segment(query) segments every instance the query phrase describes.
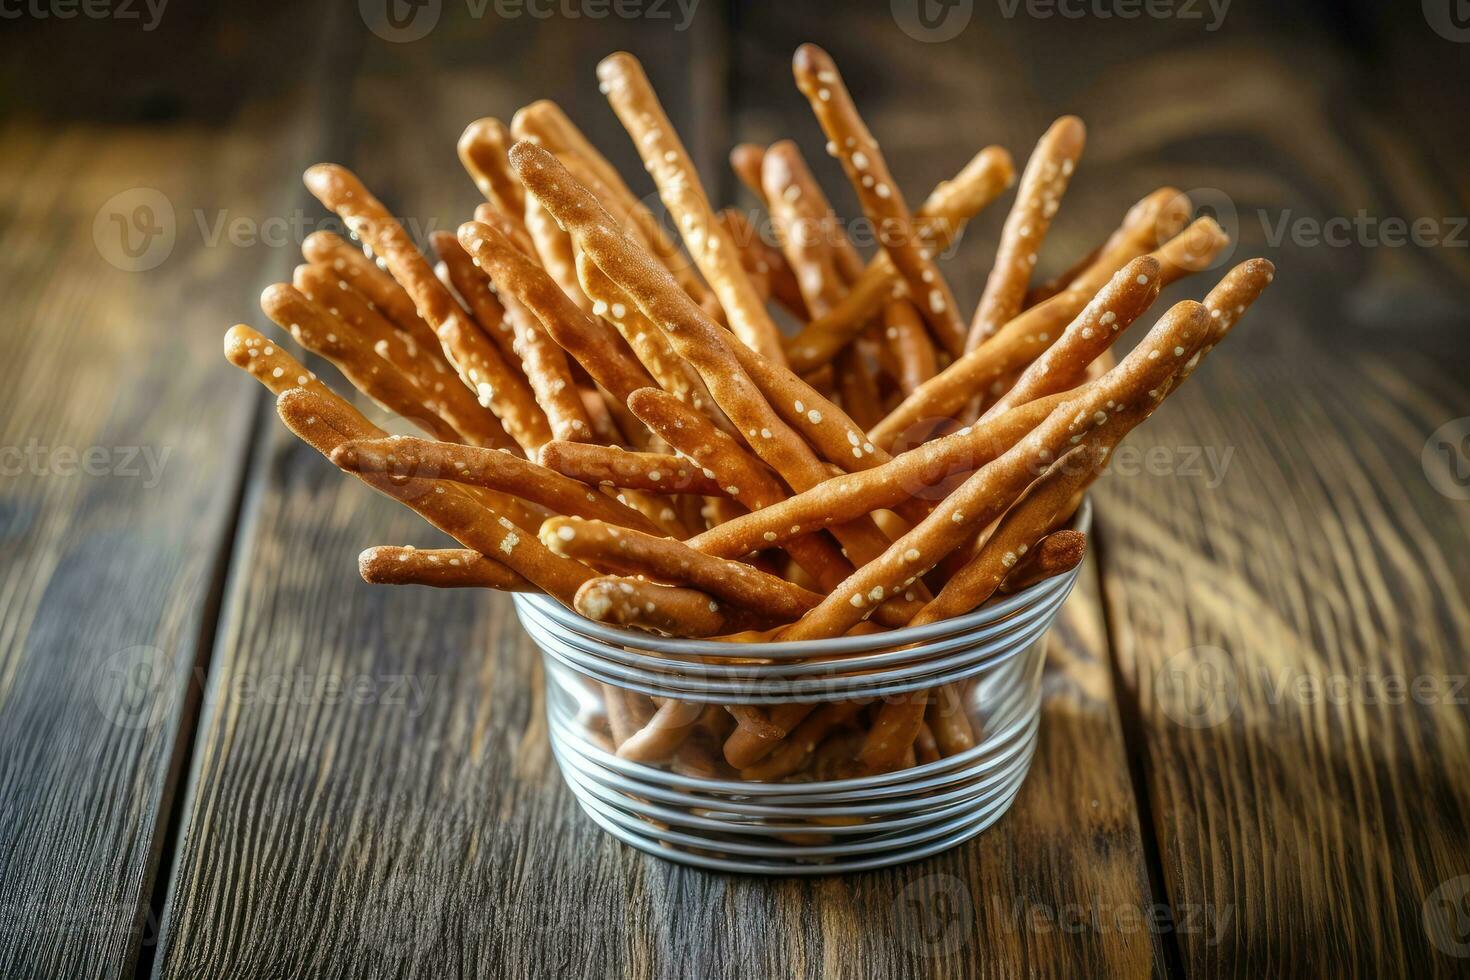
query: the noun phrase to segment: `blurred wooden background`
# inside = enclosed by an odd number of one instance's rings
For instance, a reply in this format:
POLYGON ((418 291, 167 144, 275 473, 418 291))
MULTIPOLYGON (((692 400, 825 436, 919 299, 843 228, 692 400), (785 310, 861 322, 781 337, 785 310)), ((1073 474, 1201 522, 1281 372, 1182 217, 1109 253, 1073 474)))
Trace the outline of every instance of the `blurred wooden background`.
MULTIPOLYGON (((0 23, 0 465, 0 974, 9 977, 327 977, 528 975, 1447 976, 1470 974, 1469 446, 1449 423, 1470 415, 1468 35, 1445 4, 1307 3, 1183 3, 1168 17, 1067 17, 1032 2, 934 4, 944 42, 915 27, 916 2, 830 3, 648 1, 637 19, 589 16, 596 0, 500 5, 440 0, 400 8, 417 40, 395 42, 368 29, 379 1, 87 7, 38 0, 0 23), (1129 443, 1162 463, 1102 481, 1094 556, 1051 644, 1042 742, 1028 782, 1009 816, 974 842, 918 865, 838 879, 765 881, 684 870, 615 845, 580 815, 554 771, 541 714, 538 666, 503 597, 369 588, 354 573, 362 546, 435 540, 411 515, 349 483, 278 427, 260 390, 220 358, 220 334, 237 320, 260 326, 258 290, 290 274, 301 238, 324 221, 298 179, 317 160, 345 162, 420 232, 457 226, 478 196, 454 160, 453 141, 468 120, 554 97, 630 175, 637 157, 596 90, 594 63, 619 47, 641 56, 716 197, 740 201, 722 158, 733 141, 796 137, 847 215, 856 208, 790 80, 789 54, 810 39, 834 54, 911 198, 951 173, 985 142, 1023 156, 1056 114, 1083 115, 1090 142, 1038 272, 1059 270, 1111 228, 1129 203, 1164 182, 1190 191, 1238 235, 1234 257, 1270 256, 1278 283, 1205 372, 1129 443), (1385 219, 1427 219, 1437 244, 1392 246, 1385 219), (356 702, 323 694, 322 684, 363 680, 378 696, 356 702), (1333 217, 1358 221, 1341 246, 1310 240, 1333 217)), ((1003 208, 972 226, 947 268, 961 301, 977 299, 1003 208)))

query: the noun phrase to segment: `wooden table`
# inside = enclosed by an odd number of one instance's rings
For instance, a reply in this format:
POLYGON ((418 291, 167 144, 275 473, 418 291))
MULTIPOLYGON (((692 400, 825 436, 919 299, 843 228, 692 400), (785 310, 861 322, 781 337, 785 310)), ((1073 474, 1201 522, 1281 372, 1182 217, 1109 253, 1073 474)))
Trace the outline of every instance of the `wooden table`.
MULTIPOLYGON (((154 31, 124 18, 8 21, 0 137, 0 464, 0 976, 335 977, 512 975, 1463 976, 1470 972, 1470 723, 1465 682, 1470 641, 1470 457, 1451 421, 1470 415, 1467 298, 1464 70, 1470 48, 1434 33, 1412 3, 1396 18, 1370 4, 1337 6, 1321 21, 1240 0, 1217 31, 1195 20, 1038 17, 980 3, 956 40, 932 44, 904 34, 886 5, 704 2, 685 31, 673 4, 668 19, 502 18, 451 2, 423 40, 395 43, 367 31, 354 3, 257 3, 232 15, 170 5, 154 31), (1092 140, 1039 271, 1057 270, 1114 224, 1128 202, 1169 181, 1234 221, 1238 257, 1266 253, 1280 268, 1276 287, 1178 400, 1130 441, 1134 454, 1099 486, 1096 546, 1050 646, 1041 743, 1027 784, 1006 819, 969 844, 920 864, 833 880, 758 880, 681 869, 613 843, 578 812, 549 757, 537 660, 504 597, 371 588, 356 579, 354 558, 365 545, 436 540, 413 516, 344 479, 281 430, 259 389, 220 358, 220 334, 237 320, 264 327, 255 295, 291 272, 303 234, 324 225, 298 174, 320 158, 350 164, 420 233, 457 224, 476 200, 452 153, 465 121, 555 97, 630 174, 638 172, 631 148, 595 90, 595 59, 624 45, 641 55, 715 192, 734 198, 722 153, 735 139, 799 138, 846 214, 856 210, 789 80, 789 53, 805 38, 830 45, 912 197, 993 141, 1022 156, 1052 116, 1072 110, 1088 120, 1092 140), (1312 221, 1428 217, 1441 245, 1390 247, 1358 226, 1342 246, 1311 242, 1312 221)), ((1001 215, 980 220, 948 267, 963 302, 976 300, 1001 215)))

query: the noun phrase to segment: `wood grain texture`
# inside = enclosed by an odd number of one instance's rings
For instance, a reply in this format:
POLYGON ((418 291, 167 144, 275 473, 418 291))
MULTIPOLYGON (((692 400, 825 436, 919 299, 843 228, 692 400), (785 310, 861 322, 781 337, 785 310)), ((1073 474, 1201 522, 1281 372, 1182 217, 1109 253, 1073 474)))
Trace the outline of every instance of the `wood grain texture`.
MULTIPOLYGON (((231 373, 219 356, 219 325, 251 297, 271 249, 233 246, 206 233, 221 216, 256 219, 298 163, 289 158, 294 116, 262 102, 236 104, 226 118, 153 121, 136 117, 126 126, 11 119, 0 130, 0 268, 8 311, 0 338, 0 815, 0 974, 9 977, 130 977, 141 950, 157 935, 153 888, 178 776, 187 757, 198 684, 231 537, 255 397, 225 384, 231 373)), ((219 22, 166 31, 139 49, 157 60, 174 45, 215 43, 219 22)), ((53 71, 76 61, 76 53, 51 50, 53 71)))

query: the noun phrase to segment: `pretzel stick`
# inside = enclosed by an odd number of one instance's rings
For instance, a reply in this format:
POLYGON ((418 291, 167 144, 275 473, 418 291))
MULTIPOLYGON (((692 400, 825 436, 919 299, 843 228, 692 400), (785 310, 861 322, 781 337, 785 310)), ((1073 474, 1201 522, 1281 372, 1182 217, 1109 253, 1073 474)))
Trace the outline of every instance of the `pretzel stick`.
POLYGON ((913 218, 876 142, 860 116, 831 57, 814 44, 804 44, 796 51, 792 65, 796 83, 807 99, 855 191, 866 215, 878 233, 881 243, 938 343, 956 357, 963 352, 965 332, 952 292, 916 234, 913 218))
POLYGON ((444 351, 466 385, 477 394, 482 405, 492 408, 510 434, 528 453, 551 438, 551 431, 519 373, 510 370, 491 341, 475 326, 440 282, 399 225, 351 172, 335 165, 321 164, 308 169, 305 177, 308 188, 327 207, 337 213, 382 259, 441 341, 444 351))
POLYGON ((720 210, 716 217, 739 251, 749 273, 764 279, 767 293, 801 321, 810 320, 810 313, 794 272, 781 252, 769 245, 744 213, 734 208, 720 210))
POLYGON ((651 720, 657 709, 649 697, 639 692, 630 691, 604 682, 600 684, 610 732, 615 751, 651 720))
POLYGON ((723 496, 727 493, 717 480, 705 476, 700 467, 679 456, 661 453, 623 451, 620 447, 552 441, 541 448, 539 458, 540 465, 587 484, 632 489, 661 494, 691 494, 703 496, 723 496))
POLYGON ((500 563, 468 549, 417 549, 413 547, 379 546, 363 550, 358 559, 359 572, 364 582, 383 585, 419 585, 440 588, 485 588, 509 592, 541 592, 532 583, 500 563))
POLYGON ((459 441, 459 434, 433 410, 431 396, 426 396, 411 379, 374 351, 372 347, 342 321, 308 299, 292 286, 278 282, 266 288, 261 297, 261 309, 276 323, 292 335, 303 347, 326 358, 336 365, 353 385, 384 408, 414 422, 441 440, 459 441))
POLYGON ((1085 143, 1085 127, 1076 116, 1063 116, 1054 122, 1037 144, 1021 176, 1016 198, 1003 226, 995 260, 968 332, 965 350, 973 350, 1021 312, 1028 286, 1038 255, 1085 143))
POLYGON ((667 758, 688 737, 706 706, 700 703, 682 702, 671 699, 664 701, 648 722, 618 747, 617 754, 620 758, 637 762, 656 762, 667 758))
POLYGON ((467 306, 475 321, 497 346, 508 368, 517 373, 529 389, 529 383, 524 381, 520 352, 516 347, 515 329, 487 274, 477 266, 452 232, 436 231, 430 235, 431 244, 443 267, 443 276, 467 306))
POLYGON ((769 725, 762 728, 739 726, 727 738, 723 747, 723 753, 727 762, 737 769, 744 770, 768 756, 805 718, 819 707, 815 704, 784 703, 772 706, 767 718, 769 725))
POLYGON ((740 562, 704 555, 677 541, 592 521, 552 517, 541 526, 540 538, 551 551, 618 574, 643 574, 661 581, 689 585, 719 600, 749 609, 772 621, 791 622, 820 601, 820 596, 740 562))
POLYGON ((423 395, 425 406, 449 424, 459 436, 455 441, 506 449, 517 448, 491 411, 480 405, 469 391, 450 374, 436 344, 433 352, 422 349, 408 333, 394 326, 354 289, 340 287, 342 281, 331 268, 318 264, 298 266, 293 275, 293 283, 298 291, 347 326, 381 357, 413 382, 423 395))
POLYGON ((602 576, 590 579, 576 595, 574 607, 580 614, 594 621, 657 632, 672 636, 698 638, 727 634, 745 627, 727 617, 721 604, 704 593, 693 589, 660 585, 634 578, 602 576))
POLYGON ((729 155, 729 160, 732 171, 741 182, 757 199, 763 205, 769 207, 765 192, 762 186, 761 176, 764 157, 767 151, 766 147, 753 143, 742 143, 734 146, 729 155))
POLYGON ((361 474, 382 474, 397 480, 412 478, 435 478, 463 485, 484 487, 519 496, 550 509, 554 513, 582 516, 650 532, 658 529, 640 514, 583 484, 545 467, 503 452, 407 437, 347 441, 331 456, 333 463, 346 472, 361 474))
POLYGON ((940 760, 941 756, 936 739, 927 722, 920 725, 919 732, 914 745, 917 766, 940 760))
POLYGON ((543 146, 561 159, 582 181, 584 173, 595 178, 604 192, 600 196, 614 213, 627 218, 629 231, 649 248, 691 298, 700 304, 712 297, 709 290, 693 271, 688 260, 664 231, 660 223, 632 192, 617 171, 553 101, 540 100, 518 111, 512 121, 511 127, 513 135, 543 146))
POLYGON ((1052 410, 1079 391, 1044 398, 1009 412, 985 424, 965 429, 917 447, 874 469, 831 479, 789 499, 775 502, 689 539, 686 543, 706 553, 735 558, 757 547, 784 546, 791 539, 877 509, 898 507, 907 499, 942 495, 944 481, 959 473, 970 472, 1005 453, 1045 420, 1052 410))
POLYGON ((951 757, 972 748, 975 744, 974 731, 964 704, 963 681, 935 688, 923 714, 923 721, 917 730, 920 735, 927 726, 935 742, 937 751, 942 757, 951 757))
MULTIPOLYGON (((877 381, 859 345, 855 343, 850 345, 839 354, 836 364, 839 388, 843 409, 861 433, 883 418, 882 402, 878 392, 877 381)), ((861 447, 850 447, 860 451, 861 447)))
POLYGON ((897 589, 902 590, 966 540, 972 529, 986 526, 1028 485, 1040 468, 1086 437, 1089 429, 1111 417, 1107 413, 1140 401, 1145 393, 1161 384, 1203 340, 1209 316, 1202 304, 1185 301, 1172 308, 1129 355, 1108 374, 1057 406, 1037 428, 1010 450, 978 470, 937 506, 930 516, 897 541, 879 558, 866 564, 821 603, 781 634, 783 640, 812 639, 838 635, 865 617, 866 612, 897 589))
MULTIPOLYGON (((1087 316, 1087 308, 1104 292, 1118 293, 1120 299, 1141 300, 1137 290, 1124 290, 1126 283, 1117 283, 1117 289, 1106 290, 1117 271, 1098 265, 1086 272, 1072 288, 1023 313, 980 347, 967 353, 914 392, 868 435, 876 445, 887 447, 908 428, 924 421, 951 416, 972 398, 1032 361, 1079 315, 1087 316)), ((1212 219, 1202 218, 1151 255, 1160 264, 1159 285, 1161 289, 1184 275, 1204 256, 1215 254, 1227 243, 1223 232, 1212 219)))
POLYGON ((868 702, 868 700, 828 702, 809 714, 763 759, 742 769, 740 774, 742 779, 757 781, 775 781, 790 775, 804 767, 815 752, 818 745, 834 730, 847 725, 868 702))
POLYGON ((408 333, 421 348, 443 356, 439 339, 432 327, 420 316, 412 298, 390 275, 382 270, 358 248, 331 232, 317 231, 307 236, 302 245, 303 255, 309 263, 328 266, 351 288, 356 290, 398 327, 408 333))
POLYGON ((635 390, 648 386, 652 381, 634 357, 630 356, 619 338, 600 320, 582 311, 546 272, 536 266, 496 229, 481 222, 468 222, 459 229, 460 242, 495 282, 501 293, 514 295, 540 322, 551 338, 580 363, 593 379, 620 400, 625 400, 635 390))
POLYGON ((525 213, 526 197, 524 190, 509 171, 506 157, 513 138, 501 121, 490 116, 471 122, 462 133, 456 147, 460 161, 484 197, 502 213, 509 216, 521 216, 525 213))
POLYGON ((1150 256, 1141 256, 1124 266, 1053 343, 1029 364, 1009 390, 982 415, 982 420, 1002 413, 1013 407, 1074 386, 1085 378, 1089 365, 1111 347, 1113 342, 1157 297, 1160 287, 1160 264, 1150 256), (1116 295, 1133 294, 1120 301, 1101 302, 1111 293, 1116 295))
POLYGON ((1120 226, 1099 246, 1060 275, 1028 291, 1023 306, 1028 308, 1046 300, 1070 287, 1085 271, 1096 266, 1111 252, 1126 261, 1162 245, 1185 228, 1191 216, 1191 205, 1187 196, 1173 187, 1162 187, 1141 198, 1126 214, 1120 226))
POLYGON ((1045 580, 1065 573, 1076 567, 1085 558, 1086 536, 1083 532, 1067 529, 1062 529, 1051 533, 1036 543, 1005 577, 998 590, 1002 594, 1014 594, 1045 580))
POLYGON ((731 240, 716 220, 692 162, 663 110, 636 57, 621 52, 604 59, 598 66, 598 77, 614 111, 628 131, 658 187, 661 198, 677 222, 689 252, 723 307, 732 331, 746 345, 781 364, 786 360, 779 333, 750 283, 731 240))
POLYGON ((771 145, 763 158, 760 179, 772 220, 788 262, 795 272, 807 306, 813 314, 822 315, 831 310, 847 291, 847 284, 861 274, 863 262, 842 229, 836 215, 797 147, 792 141, 784 140, 771 145))
MULTIPOLYGON (((819 316, 786 342, 792 369, 803 373, 823 365, 877 313, 904 281, 885 250, 880 252, 868 265, 843 300, 826 315, 819 316)), ((914 217, 917 234, 931 252, 941 252, 957 237, 966 222, 996 198, 1010 183, 1014 173, 1009 155, 997 146, 981 150, 957 176, 936 186, 914 217)))
POLYGON ((924 328, 918 312, 908 300, 900 299, 885 304, 883 312, 884 329, 896 366, 894 379, 903 395, 907 396, 937 373, 936 349, 924 328))
POLYGON ((525 225, 535 245, 535 250, 541 265, 568 298, 585 313, 591 313, 592 303, 581 290, 576 274, 574 250, 570 239, 537 202, 528 199, 524 219, 525 225))

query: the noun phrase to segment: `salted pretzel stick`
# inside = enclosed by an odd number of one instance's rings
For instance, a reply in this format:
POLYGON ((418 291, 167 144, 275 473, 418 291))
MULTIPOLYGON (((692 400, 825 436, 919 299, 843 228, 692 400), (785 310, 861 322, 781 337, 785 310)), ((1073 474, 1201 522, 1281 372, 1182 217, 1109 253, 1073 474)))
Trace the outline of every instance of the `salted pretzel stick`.
MULTIPOLYGON (((1118 270, 1106 268, 1100 263, 1086 272, 1072 288, 1021 314, 980 347, 967 353, 914 392, 868 434, 875 445, 887 447, 908 428, 927 420, 952 416, 970 400, 1041 354, 1069 323, 1085 312, 1112 281, 1118 270)), ((1213 219, 1203 217, 1150 256, 1160 264, 1159 284, 1160 289, 1207 263, 1200 260, 1218 253, 1228 240, 1213 219)), ((1132 298, 1136 303, 1140 298, 1135 292, 1132 298)), ((1118 291, 1127 284, 1118 283, 1118 291)))
POLYGON ((1083 532, 1070 529, 1061 529, 1048 535, 1035 544, 1026 555, 1018 560, 1015 566, 1005 577, 997 591, 1002 594, 1014 594, 1047 579, 1066 573, 1080 564, 1085 556, 1086 536, 1083 532))
POLYGON ((513 324, 498 296, 488 275, 478 267, 452 232, 436 230, 429 238, 442 266, 443 276, 467 306, 474 320, 496 345, 508 367, 519 375, 529 393, 529 383, 525 382, 513 324))
POLYGON ((396 327, 354 289, 338 287, 341 282, 335 271, 324 264, 299 265, 293 275, 293 283, 297 290, 346 325, 381 357, 412 381, 423 394, 425 406, 442 418, 469 444, 508 449, 519 449, 490 410, 480 405, 469 391, 449 371, 437 347, 431 352, 423 348, 406 332, 396 327))
POLYGON ((526 205, 524 190, 509 171, 506 157, 513 138, 502 122, 492 117, 486 117, 471 122, 462 133, 456 146, 460 161, 486 200, 494 205, 503 215, 522 216, 526 205))
POLYGON ((848 724, 869 701, 859 700, 827 703, 809 714, 763 759, 741 770, 741 779, 760 781, 775 781, 797 772, 807 764, 819 745, 831 732, 848 724))
POLYGON ((1110 253, 1120 256, 1125 261, 1162 245, 1185 228, 1191 216, 1191 203, 1186 195, 1174 188, 1166 186, 1151 192, 1130 208, 1119 227, 1099 246, 1061 274, 1028 291, 1023 306, 1028 308, 1046 300, 1068 288, 1087 270, 1094 267, 1110 253))
POLYGON ((698 465, 680 456, 664 453, 624 451, 619 447, 581 443, 552 441, 541 448, 539 458, 541 465, 585 484, 631 489, 660 494, 692 494, 702 496, 726 496, 726 490, 716 479, 706 476, 698 465))
POLYGON ((512 120, 511 129, 514 135, 542 146, 555 155, 583 181, 583 173, 598 180, 600 197, 614 214, 628 219, 629 232, 645 244, 691 297, 701 304, 712 297, 709 290, 694 272, 689 261, 664 231, 662 225, 632 192, 617 171, 553 101, 540 100, 519 110, 512 120))
POLYGON ((689 736, 706 706, 701 703, 682 702, 671 699, 664 701, 647 723, 618 747, 617 754, 620 758, 637 762, 652 762, 664 760, 689 736))
POLYGON ((895 183, 876 140, 862 120, 831 57, 814 44, 804 44, 794 53, 793 68, 796 84, 808 100, 836 156, 840 160, 867 217, 879 234, 880 242, 906 286, 938 343, 956 357, 963 352, 965 332, 952 292, 916 234, 914 220, 899 188, 895 183))
POLYGON ((309 263, 329 266, 351 288, 358 292, 424 349, 443 356, 439 339, 432 327, 420 316, 411 297, 389 274, 381 269, 358 248, 331 232, 317 231, 307 236, 302 245, 303 255, 309 263))
MULTIPOLYGON (((807 372, 826 362, 876 314, 904 281, 885 250, 877 253, 839 305, 825 315, 816 318, 786 343, 793 370, 807 372)), ((936 186, 914 217, 917 233, 930 251, 940 252, 956 238, 966 222, 996 198, 1011 183, 1013 172, 1010 156, 999 147, 988 147, 979 152, 957 176, 936 186)))
POLYGON ((1092 362, 1111 346, 1115 339, 1157 299, 1161 281, 1161 266, 1155 258, 1145 255, 1130 262, 1120 270, 1058 338, 1028 365, 1008 391, 983 413, 982 420, 1001 414, 1013 407, 1071 387, 1083 380, 1092 362), (1099 303, 1110 294, 1133 294, 1128 300, 1099 303))
POLYGON ((766 757, 808 716, 819 707, 815 704, 786 703, 772 706, 766 718, 768 725, 759 728, 740 725, 728 736, 723 747, 723 754, 730 765, 741 770, 747 769, 766 757))
POLYGON ((577 612, 593 621, 643 629, 677 637, 700 638, 727 634, 745 628, 741 621, 728 618, 721 603, 704 593, 694 589, 654 584, 644 580, 609 575, 591 578, 577 593, 574 606, 577 612))
MULTIPOLYGON (((661 267, 622 235, 610 217, 584 189, 577 186, 549 153, 525 142, 512 149, 512 165, 530 193, 537 197, 570 233, 590 258, 637 302, 644 313, 662 328, 676 350, 699 372, 716 403, 735 426, 751 440, 751 448, 789 484, 800 490, 822 481, 829 473, 805 441, 774 411, 742 365, 759 362, 781 370, 758 356, 745 358, 736 352, 742 348, 683 293, 661 267)), ((867 519, 833 529, 856 562, 862 562, 882 551, 887 538, 867 519)), ((790 381, 800 384, 799 379, 785 372, 790 381)))
POLYGON ((509 568, 477 552, 466 549, 418 549, 411 546, 378 546, 362 551, 357 562, 362 580, 370 584, 393 585, 418 585, 439 588, 485 588, 509 592, 541 592, 539 588, 509 568))
POLYGON ((923 326, 922 319, 910 301, 906 299, 897 299, 885 304, 883 312, 884 332, 896 365, 895 380, 901 393, 906 397, 937 373, 937 361, 935 348, 923 326))
POLYGON ((592 303, 581 290, 576 274, 574 250, 570 239, 538 203, 533 200, 527 200, 524 218, 524 224, 532 239, 541 266, 574 304, 585 313, 591 313, 592 303))
POLYGON ((615 750, 619 748, 650 721, 657 709, 651 698, 641 693, 624 689, 605 683, 600 683, 611 739, 615 750))
POLYGON ((822 315, 831 310, 847 292, 847 284, 861 274, 863 263, 840 226, 838 219, 796 145, 792 141, 784 140, 771 145, 764 156, 760 176, 770 215, 788 262, 793 269, 807 305, 813 314, 822 315))
POLYGON ((384 474, 395 479, 434 478, 463 485, 483 487, 517 495, 560 514, 571 514, 610 522, 625 527, 654 532, 658 529, 640 514, 592 488, 545 467, 504 452, 407 437, 387 438, 349 441, 338 448, 331 457, 334 464, 345 471, 360 474, 384 474))
POLYGON ((337 213, 387 265, 391 274, 409 295, 422 318, 433 328, 450 360, 466 385, 476 392, 482 405, 492 408, 508 432, 529 454, 553 436, 520 375, 509 368, 490 339, 473 323, 438 279, 401 227, 350 171, 332 164, 319 164, 308 169, 304 178, 309 189, 327 207, 337 213))
POLYGON ((819 605, 781 635, 784 640, 811 639, 837 635, 861 620, 873 605, 909 585, 967 539, 972 530, 986 526, 1030 483, 1039 469, 1085 438, 1090 429, 1110 419, 1109 412, 1141 401, 1149 390, 1156 388, 1202 343, 1210 316, 1201 304, 1185 301, 1166 313, 1138 346, 1111 371, 1056 407, 1037 428, 1006 453, 979 469, 937 506, 930 516, 897 541, 878 559, 868 562, 819 605))
POLYGON ((922 713, 922 720, 917 727, 916 735, 921 735, 925 727, 929 728, 939 754, 944 757, 951 757, 972 748, 975 744, 974 730, 969 718, 965 705, 963 682, 956 682, 933 689, 922 713))
POLYGON ((539 268, 495 228, 481 222, 468 222, 459 228, 460 242, 495 282, 501 293, 515 296, 539 321, 548 334, 583 367, 594 380, 620 400, 625 400, 633 391, 651 384, 651 379, 634 357, 630 356, 620 339, 606 324, 581 310, 546 272, 539 268))
POLYGON ((1085 143, 1085 126, 1076 116, 1063 116, 1054 122, 1036 145, 1021 176, 1015 200, 1003 226, 996 257, 970 327, 965 350, 973 350, 1021 312, 1028 285, 1042 245, 1085 143))
POLYGON ((675 540, 608 525, 602 522, 553 517, 541 525, 540 538, 552 552, 619 574, 643 574, 655 579, 696 588, 719 600, 748 609, 774 622, 791 622, 820 601, 821 596, 741 562, 704 555, 675 540))
POLYGON ((809 490, 714 527, 685 542, 698 550, 725 557, 739 557, 758 547, 784 546, 796 535, 806 535, 825 526, 882 508, 896 508, 909 498, 927 499, 941 495, 945 481, 956 474, 971 472, 1009 450, 1046 419, 1052 410, 1081 390, 1043 398, 1013 410, 981 426, 971 427, 923 444, 874 469, 833 478, 809 490))
POLYGON ((749 273, 764 279, 768 293, 794 316, 803 321, 810 319, 810 313, 795 274, 782 252, 768 244, 743 212, 733 207, 719 211, 717 218, 728 235, 739 250, 749 273))
POLYGON ((262 310, 307 349, 332 361, 353 385, 384 408, 413 422, 440 439, 458 442, 460 435, 432 408, 433 396, 427 395, 405 374, 373 350, 371 345, 339 319, 308 299, 292 286, 279 282, 266 288, 261 297, 262 310))
POLYGON ((883 418, 882 402, 878 390, 877 381, 859 345, 854 342, 839 354, 836 364, 839 390, 844 411, 862 432, 883 418))
POLYGON ((725 311, 731 330, 744 344, 781 364, 786 361, 780 335, 746 275, 732 241, 718 223, 691 160, 663 110, 637 59, 622 51, 606 58, 598 65, 598 77, 614 111, 628 131, 658 187, 661 198, 677 222, 690 253, 725 311))

